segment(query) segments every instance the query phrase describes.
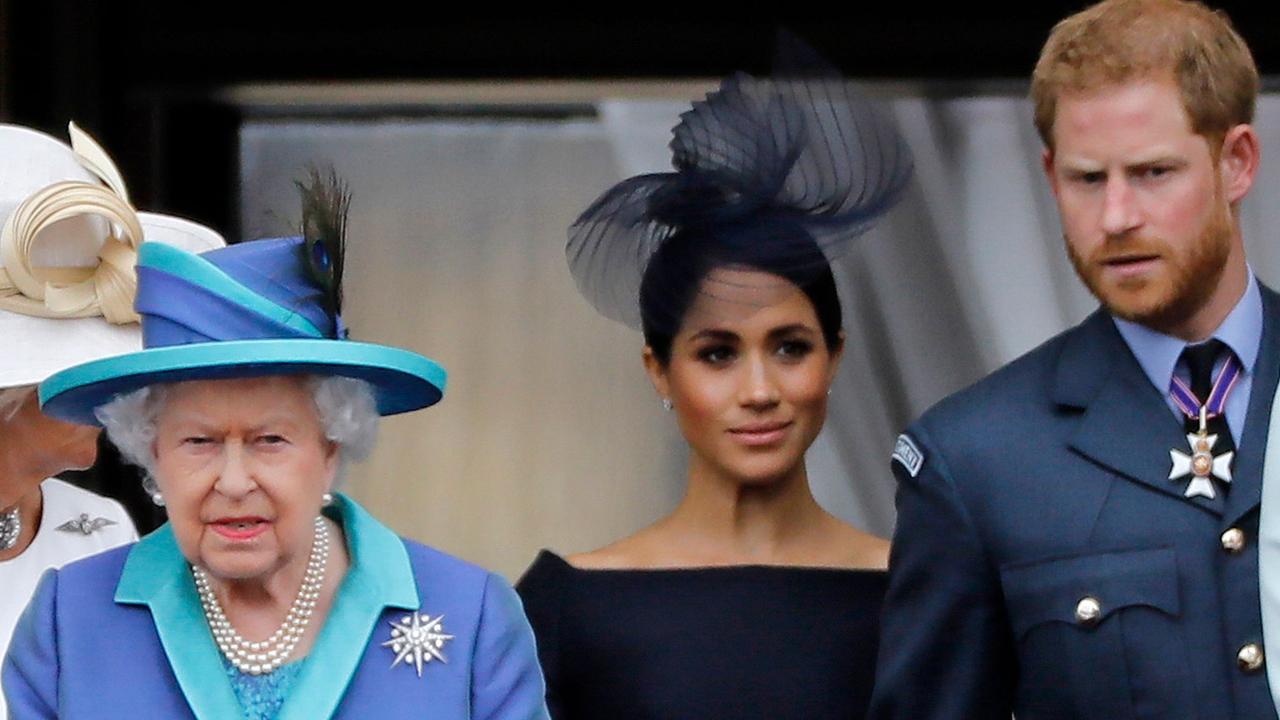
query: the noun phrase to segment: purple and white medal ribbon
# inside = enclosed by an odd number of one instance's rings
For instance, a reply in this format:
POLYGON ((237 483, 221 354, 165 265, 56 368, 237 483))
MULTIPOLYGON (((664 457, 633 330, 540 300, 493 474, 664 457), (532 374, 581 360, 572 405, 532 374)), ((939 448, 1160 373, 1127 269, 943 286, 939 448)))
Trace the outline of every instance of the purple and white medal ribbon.
POLYGON ((1190 418, 1199 420, 1199 432, 1186 434, 1191 454, 1175 449, 1169 450, 1172 464, 1169 480, 1178 481, 1190 474, 1191 479, 1184 493, 1186 497, 1202 496, 1212 500, 1217 494, 1211 479, 1215 477, 1225 483, 1232 482, 1231 465, 1235 451, 1230 451, 1214 456, 1212 450, 1218 439, 1218 434, 1209 434, 1207 428, 1208 418, 1224 414, 1227 399, 1241 376, 1242 367, 1234 354, 1230 353, 1211 389, 1207 398, 1203 403, 1180 378, 1174 377, 1170 389, 1170 397, 1181 412, 1190 418))
POLYGON ((1170 396, 1179 409, 1188 417, 1194 420, 1200 418, 1203 410, 1206 419, 1214 417, 1222 413, 1225 409, 1226 400, 1238 381, 1242 369, 1239 361, 1234 354, 1230 353, 1211 389, 1208 397, 1203 404, 1183 380, 1175 376, 1171 382, 1170 396))

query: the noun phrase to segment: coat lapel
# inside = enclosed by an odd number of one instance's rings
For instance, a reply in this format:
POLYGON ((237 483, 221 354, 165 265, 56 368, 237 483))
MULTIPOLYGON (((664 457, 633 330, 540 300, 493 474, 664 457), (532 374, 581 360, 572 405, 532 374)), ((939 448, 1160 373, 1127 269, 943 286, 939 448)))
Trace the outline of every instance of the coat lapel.
MULTIPOLYGON (((351 500, 339 495, 334 514, 343 527, 352 561, 331 610, 277 719, 282 720, 331 717, 336 711, 376 631, 375 625, 387 606, 411 610, 421 606, 409 556, 402 541, 351 500)), ((148 606, 170 665, 195 716, 201 720, 243 717, 243 712, 228 679, 223 661, 210 632, 187 564, 178 547, 168 524, 137 543, 128 556, 115 596, 116 603, 148 606)), ((388 653, 386 657, 388 667, 393 656, 388 653)))
POLYGON ((170 526, 166 524, 135 545, 130 552, 117 587, 115 602, 123 604, 146 605, 149 609, 163 648, 182 691, 195 717, 204 720, 239 717, 243 714, 229 682, 218 650, 208 629, 197 592, 186 562, 177 546, 170 526))
MULTIPOLYGON (((376 623, 388 606, 416 611, 421 605, 408 553, 401 539, 375 520, 360 506, 345 496, 337 495, 336 514, 343 527, 351 559, 351 564, 320 634, 306 659, 297 682, 277 717, 281 720, 297 720, 332 717, 337 710, 370 644, 378 641, 376 623)), ((394 655, 388 651, 384 657, 389 668, 394 655)))
POLYGON ((1203 497, 1189 498, 1184 497, 1186 481, 1173 481, 1168 478, 1171 465, 1170 450, 1187 448, 1185 433, 1160 394, 1144 373, 1107 314, 1100 310, 1085 321, 1067 342, 1059 359, 1055 384, 1055 398, 1060 405, 1081 412, 1076 429, 1069 440, 1069 446, 1082 456, 1130 480, 1144 485, 1157 492, 1215 514, 1222 515, 1226 501, 1221 493, 1211 501, 1203 497))
POLYGON ((1263 305, 1263 328, 1258 356, 1253 369, 1254 374, 1245 424, 1234 467, 1232 486, 1226 505, 1223 527, 1237 524, 1243 516, 1259 506, 1261 501, 1263 473, 1273 401, 1280 378, 1280 296, 1265 286, 1260 286, 1263 305))

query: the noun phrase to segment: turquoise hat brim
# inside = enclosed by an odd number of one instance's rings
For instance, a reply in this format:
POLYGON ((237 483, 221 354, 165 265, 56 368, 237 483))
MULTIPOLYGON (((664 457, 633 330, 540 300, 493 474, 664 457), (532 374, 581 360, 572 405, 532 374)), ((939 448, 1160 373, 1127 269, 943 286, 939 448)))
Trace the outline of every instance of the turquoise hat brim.
POLYGON ((79 424, 100 425, 93 411, 115 397, 157 383, 299 374, 332 375, 356 378, 369 382, 374 390, 379 413, 384 416, 416 410, 437 403, 443 396, 448 374, 439 364, 414 352, 376 344, 325 339, 261 339, 202 343, 155 348, 82 364, 54 374, 38 386, 42 412, 52 417, 79 424))

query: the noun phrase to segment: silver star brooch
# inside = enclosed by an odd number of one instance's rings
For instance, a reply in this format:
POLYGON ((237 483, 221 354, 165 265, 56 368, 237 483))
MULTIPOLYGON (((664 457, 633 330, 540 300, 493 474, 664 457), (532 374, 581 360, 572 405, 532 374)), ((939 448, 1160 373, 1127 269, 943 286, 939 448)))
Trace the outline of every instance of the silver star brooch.
POLYGON ((403 616, 399 622, 391 622, 391 639, 382 643, 382 647, 389 647, 396 655, 392 668, 403 662, 408 666, 413 665, 421 678, 424 665, 435 659, 443 663, 447 662, 441 650, 446 642, 453 639, 453 635, 445 634, 442 625, 443 615, 433 618, 426 614, 415 612, 413 614, 403 616))

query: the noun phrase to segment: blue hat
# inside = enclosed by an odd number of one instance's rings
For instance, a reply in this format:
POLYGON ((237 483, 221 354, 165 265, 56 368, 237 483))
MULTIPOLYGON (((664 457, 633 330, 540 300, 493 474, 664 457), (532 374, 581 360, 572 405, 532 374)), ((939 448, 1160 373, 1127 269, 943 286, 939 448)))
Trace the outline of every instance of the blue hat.
POLYGON ((408 350, 347 340, 341 318, 325 290, 308 267, 310 253, 324 255, 324 250, 300 236, 246 242, 196 255, 162 243, 142 243, 137 260, 138 286, 135 308, 141 317, 144 350, 82 364, 52 375, 39 386, 42 410, 50 416, 72 422, 96 425, 95 409, 117 396, 157 383, 293 374, 336 375, 364 380, 372 386, 380 414, 389 415, 427 407, 442 399, 447 372, 433 361, 408 350))

